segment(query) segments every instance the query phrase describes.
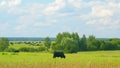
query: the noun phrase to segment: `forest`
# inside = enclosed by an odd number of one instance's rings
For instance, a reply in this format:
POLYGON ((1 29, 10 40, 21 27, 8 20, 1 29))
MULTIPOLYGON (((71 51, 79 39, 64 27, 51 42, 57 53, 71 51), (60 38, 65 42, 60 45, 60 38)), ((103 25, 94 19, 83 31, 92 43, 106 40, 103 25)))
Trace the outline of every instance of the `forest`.
POLYGON ((17 51, 24 52, 48 52, 61 51, 67 53, 75 53, 83 51, 96 51, 111 50, 120 50, 120 39, 118 38, 111 38, 107 40, 99 39, 98 39, 93 35, 89 35, 89 37, 86 37, 86 35, 84 35, 81 37, 79 37, 78 33, 74 32, 73 33, 65 32, 61 32, 63 33, 58 33, 55 40, 54 41, 49 38, 51 37, 47 37, 43 40, 45 41, 36 41, 38 42, 32 41, 21 41, 23 42, 19 41, 20 42, 13 41, 11 42, 7 39, 9 38, 0 38, 0 52, 13 52, 17 51))

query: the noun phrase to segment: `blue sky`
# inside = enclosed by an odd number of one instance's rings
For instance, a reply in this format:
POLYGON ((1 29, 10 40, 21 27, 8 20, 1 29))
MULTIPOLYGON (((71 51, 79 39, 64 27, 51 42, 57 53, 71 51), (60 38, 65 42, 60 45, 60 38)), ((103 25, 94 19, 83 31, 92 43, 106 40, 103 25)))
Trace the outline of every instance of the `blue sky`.
POLYGON ((93 35, 99 38, 104 38, 119 37, 120 39, 120 0, 0 0, 0 37, 44 37, 48 36, 50 37, 54 37, 60 32, 77 32, 80 36, 81 37, 84 33, 86 36, 93 35))

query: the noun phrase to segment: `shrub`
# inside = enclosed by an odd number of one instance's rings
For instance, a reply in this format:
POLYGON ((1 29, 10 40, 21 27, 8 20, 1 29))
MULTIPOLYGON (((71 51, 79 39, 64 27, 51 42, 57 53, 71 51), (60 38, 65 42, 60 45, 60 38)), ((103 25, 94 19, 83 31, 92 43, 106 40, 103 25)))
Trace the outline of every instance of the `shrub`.
POLYGON ((47 48, 43 46, 41 46, 37 48, 37 52, 45 51, 47 48))
POLYGON ((24 52, 29 52, 29 48, 27 47, 23 47, 19 49, 19 51, 24 52))
POLYGON ((3 51, 8 52, 13 52, 17 50, 14 48, 7 48, 3 51))
POLYGON ((23 47, 19 49, 19 51, 24 52, 39 52, 47 50, 46 49, 46 47, 41 46, 37 48, 29 47, 23 47))

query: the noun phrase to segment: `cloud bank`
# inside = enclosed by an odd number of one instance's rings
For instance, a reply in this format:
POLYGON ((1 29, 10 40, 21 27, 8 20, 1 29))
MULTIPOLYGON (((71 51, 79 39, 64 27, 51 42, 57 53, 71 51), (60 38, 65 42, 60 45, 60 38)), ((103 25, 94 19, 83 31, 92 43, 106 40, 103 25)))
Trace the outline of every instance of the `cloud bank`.
MULTIPOLYGON (((40 2, 36 2, 37 0, 33 3, 28 2, 24 3, 23 4, 24 0, 1 0, 0 3, 0 13, 2 13, 5 11, 8 15, 8 17, 11 13, 13 16, 12 16, 13 18, 16 17, 15 20, 17 22, 14 22, 15 26, 13 28, 13 30, 18 31, 24 30, 25 29, 29 29, 29 27, 33 28, 35 30, 42 29, 47 31, 46 26, 47 27, 49 27, 52 29, 48 30, 48 31, 53 30, 54 35, 59 31, 68 31, 68 30, 72 32, 73 31, 84 34, 88 33, 89 34, 94 34, 99 37, 100 35, 105 36, 105 35, 103 34, 108 33, 110 37, 111 35, 111 34, 119 36, 120 31, 118 31, 120 28, 120 1, 118 0, 89 0, 91 1, 83 0, 53 0, 52 2, 44 3, 40 2), (59 29, 65 27, 67 29, 59 29), (54 26, 55 29, 53 29, 54 26), (75 29, 75 30, 72 29, 76 28, 75 29), (99 35, 98 33, 99 31, 99 35)), ((9 26, 13 26, 14 25, 9 24, 9 26)), ((7 21, 10 22, 11 20, 7 21)))

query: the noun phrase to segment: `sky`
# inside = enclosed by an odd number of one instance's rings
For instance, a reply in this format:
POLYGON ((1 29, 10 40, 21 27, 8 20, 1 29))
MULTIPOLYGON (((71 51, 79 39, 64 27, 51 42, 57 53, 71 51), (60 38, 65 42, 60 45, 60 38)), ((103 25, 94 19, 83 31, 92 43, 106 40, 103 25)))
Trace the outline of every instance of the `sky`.
POLYGON ((0 37, 48 37, 46 36, 52 37, 56 37, 56 35, 60 32, 68 32, 73 33, 71 32, 76 32, 78 33, 80 37, 84 34, 87 36, 92 35, 96 36, 98 38, 120 38, 120 0, 0 0, 0 37))

